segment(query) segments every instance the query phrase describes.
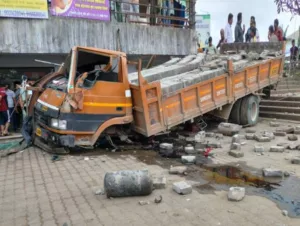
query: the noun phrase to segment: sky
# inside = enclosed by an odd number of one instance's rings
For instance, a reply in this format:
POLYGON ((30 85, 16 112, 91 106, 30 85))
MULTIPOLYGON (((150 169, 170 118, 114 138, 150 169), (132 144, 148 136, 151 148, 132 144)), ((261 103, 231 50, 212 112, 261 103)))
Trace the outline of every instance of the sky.
POLYGON ((289 24, 290 25, 287 32, 287 36, 295 31, 299 29, 300 23, 300 16, 294 16, 291 22, 292 14, 288 13, 282 13, 278 14, 276 5, 273 0, 196 0, 196 14, 205 14, 209 13, 211 16, 211 35, 213 39, 213 43, 216 45, 220 38, 220 29, 225 27, 227 22, 228 14, 231 13, 234 15, 233 28, 233 32, 236 22, 238 13, 242 11, 243 19, 242 24, 245 24, 247 30, 250 25, 250 17, 253 15, 256 19, 256 25, 259 32, 261 42, 262 41, 268 41, 268 27, 273 24, 275 18, 279 19, 279 25, 282 26, 284 30, 289 24))

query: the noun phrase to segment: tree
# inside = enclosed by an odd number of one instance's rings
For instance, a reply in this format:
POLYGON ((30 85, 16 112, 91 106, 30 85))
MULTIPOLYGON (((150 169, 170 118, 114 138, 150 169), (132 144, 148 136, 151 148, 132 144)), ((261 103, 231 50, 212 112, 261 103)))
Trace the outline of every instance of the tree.
POLYGON ((294 15, 300 15, 300 0, 274 0, 277 6, 277 9, 278 13, 283 12, 289 12, 293 14, 294 15))

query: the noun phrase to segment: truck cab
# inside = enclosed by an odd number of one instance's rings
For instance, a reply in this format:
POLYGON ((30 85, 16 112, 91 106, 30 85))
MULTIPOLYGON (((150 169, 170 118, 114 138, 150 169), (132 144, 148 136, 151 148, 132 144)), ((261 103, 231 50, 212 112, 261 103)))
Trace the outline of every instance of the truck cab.
POLYGON ((113 126, 131 123, 133 119, 132 114, 132 107, 131 94, 127 74, 127 59, 125 54, 121 52, 82 47, 74 47, 64 63, 58 71, 53 75, 48 76, 47 81, 43 85, 43 91, 36 99, 33 112, 35 140, 40 143, 46 145, 51 149, 62 146, 66 147, 85 146, 93 146, 104 131, 113 126))

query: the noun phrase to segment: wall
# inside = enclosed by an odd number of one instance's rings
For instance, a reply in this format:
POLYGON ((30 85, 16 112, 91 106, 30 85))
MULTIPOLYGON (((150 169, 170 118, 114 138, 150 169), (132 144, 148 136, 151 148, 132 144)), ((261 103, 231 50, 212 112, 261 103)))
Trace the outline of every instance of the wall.
POLYGON ((165 55, 184 55, 196 53, 196 34, 194 30, 174 28, 147 26, 144 25, 97 21, 81 19, 55 17, 51 17, 47 20, 25 19, 1 18, 0 23, 0 38, 1 42, 0 49, 0 53, 56 53, 54 54, 68 53, 71 47, 77 45, 117 50, 118 47, 117 40, 120 42, 122 51, 132 55, 146 54, 165 55))

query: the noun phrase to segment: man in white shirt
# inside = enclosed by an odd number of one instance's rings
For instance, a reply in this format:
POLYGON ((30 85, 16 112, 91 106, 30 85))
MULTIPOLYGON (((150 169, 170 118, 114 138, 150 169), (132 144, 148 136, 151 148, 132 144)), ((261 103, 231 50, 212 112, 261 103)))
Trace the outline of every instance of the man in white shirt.
POLYGON ((225 43, 233 43, 233 40, 232 27, 231 28, 233 21, 233 14, 230 13, 228 16, 228 22, 225 28, 225 43))
POLYGON ((15 103, 15 93, 11 90, 9 89, 9 85, 5 85, 5 89, 7 97, 7 103, 9 111, 9 114, 8 123, 11 123, 13 127, 14 132, 16 132, 16 125, 14 109, 15 103))

